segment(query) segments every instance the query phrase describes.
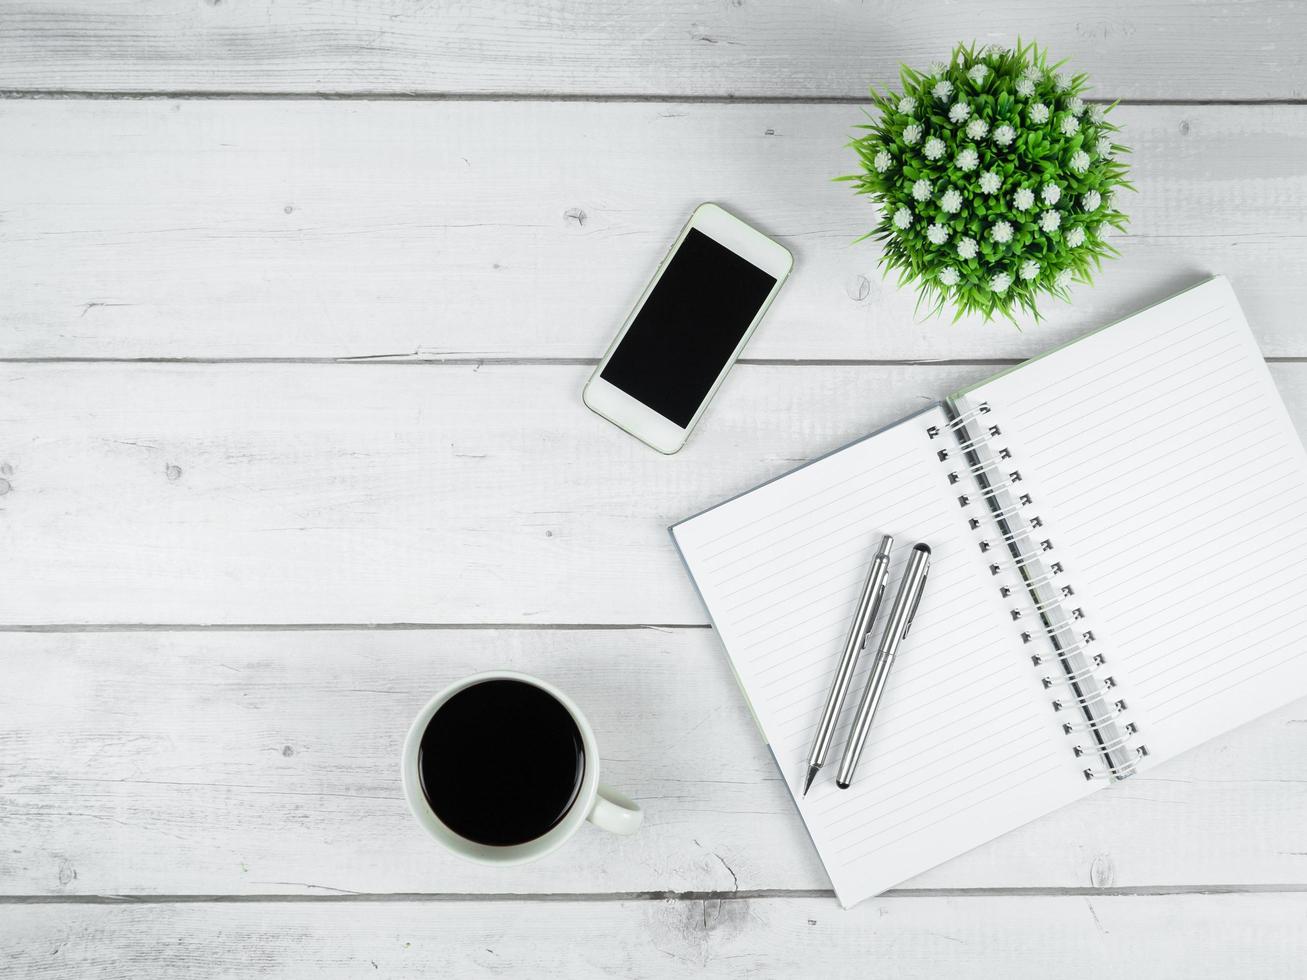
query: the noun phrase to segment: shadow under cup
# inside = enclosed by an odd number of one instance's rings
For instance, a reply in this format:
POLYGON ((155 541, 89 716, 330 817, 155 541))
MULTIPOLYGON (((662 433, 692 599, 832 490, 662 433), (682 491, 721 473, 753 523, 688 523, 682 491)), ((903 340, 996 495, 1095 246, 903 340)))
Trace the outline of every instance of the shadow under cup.
POLYGON ((514 849, 541 840, 565 822, 582 795, 587 769, 586 740, 572 711, 547 690, 524 679, 501 676, 475 681, 454 692, 435 709, 422 734, 415 766, 423 797, 433 816, 457 837, 486 849, 504 849, 504 858, 514 849))

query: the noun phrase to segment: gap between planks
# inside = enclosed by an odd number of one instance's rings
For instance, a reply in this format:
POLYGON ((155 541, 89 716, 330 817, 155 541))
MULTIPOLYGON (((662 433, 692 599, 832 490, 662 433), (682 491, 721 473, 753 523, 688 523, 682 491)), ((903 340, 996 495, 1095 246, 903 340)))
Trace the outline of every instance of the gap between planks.
MULTIPOLYGON (((201 365, 271 365, 414 366, 426 367, 455 366, 521 366, 532 367, 597 366, 599 357, 461 357, 429 356, 414 352, 336 357, 140 357, 136 358, 92 357, 18 357, 0 358, 0 364, 55 364, 160 365, 186 364, 201 365)), ((740 366, 791 367, 1009 367, 1024 363, 1024 358, 887 358, 740 358, 735 363, 740 366)), ((1269 364, 1307 364, 1307 356, 1266 356, 1263 360, 1269 364)))
MULTIPOLYGON (((265 357, 239 358, 122 358, 86 357, 0 358, 0 364, 61 364, 154 365, 188 364, 199 365, 246 365, 269 364, 279 365, 406 366, 523 366, 532 367, 593 366, 598 364, 598 358, 565 358, 427 357, 409 354, 383 354, 332 358, 287 358, 265 357)), ((815 358, 753 359, 741 358, 735 363, 740 366, 793 367, 1010 367, 1023 363, 1023 359, 863 359, 815 358)), ((1292 364, 1307 363, 1307 356, 1271 356, 1263 358, 1267 364, 1292 364)))
MULTIPOLYGON (((194 357, 124 357, 23 357, 0 358, 0 364, 169 364, 228 365, 235 364, 435 366, 526 366, 530 367, 595 366, 600 362, 598 357, 486 357, 429 355, 417 351, 411 352, 331 357, 194 357)), ((806 367, 835 366, 877 366, 884 367, 907 366, 1011 366, 1021 363, 1020 358, 904 359, 778 358, 740 358, 735 363, 741 366, 783 366, 806 367)), ((1307 357, 1279 357, 1266 360, 1292 362, 1307 361, 1307 357)))
POLYGON ((193 624, 138 623, 61 624, 0 624, 0 633, 108 633, 131 632, 289 632, 312 631, 619 631, 645 630, 664 631, 710 629, 707 623, 604 624, 600 623, 500 623, 392 622, 388 623, 301 623, 193 624))
MULTIPOLYGON (((448 903, 457 902, 498 903, 521 902, 592 903, 646 901, 727 901, 765 899, 835 899, 834 891, 820 889, 759 889, 751 890, 686 892, 656 891, 615 893, 345 893, 325 895, 298 894, 166 895, 20 895, 0 896, 0 905, 160 905, 183 904, 359 904, 397 902, 420 903, 448 903)), ((893 889, 876 897, 886 899, 1053 897, 1159 897, 1186 895, 1250 895, 1307 893, 1307 884, 1295 885, 1248 885, 1144 886, 1109 888, 1080 887, 1054 888, 1031 887, 893 889)))
MULTIPOLYGON (((621 94, 617 93, 584 94, 572 93, 460 93, 433 91, 392 92, 382 91, 348 92, 320 92, 200 90, 128 90, 124 91, 37 89, 8 89, 0 91, 1 100, 102 100, 125 101, 158 100, 313 101, 488 102, 601 103, 738 105, 866 105, 870 99, 862 96, 766 96, 690 95, 666 93, 621 94)), ((1115 104, 1125 106, 1288 106, 1307 105, 1307 98, 1281 98, 1215 99, 1170 99, 1127 98, 1115 100, 1086 98, 1087 103, 1115 104)))

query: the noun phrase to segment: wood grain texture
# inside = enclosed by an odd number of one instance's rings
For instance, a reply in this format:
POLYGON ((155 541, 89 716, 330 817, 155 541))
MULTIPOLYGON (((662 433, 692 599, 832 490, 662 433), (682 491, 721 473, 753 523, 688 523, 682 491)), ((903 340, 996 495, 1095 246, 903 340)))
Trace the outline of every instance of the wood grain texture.
POLYGON ((1126 106, 1117 111, 1135 151, 1131 234, 1116 239, 1125 256, 1105 268, 1096 287, 1076 289, 1074 306, 1051 301, 1046 322, 1020 331, 1009 325, 914 318, 915 293, 881 279, 874 244, 852 244, 874 221, 871 209, 832 177, 851 169, 852 157, 843 144, 860 114, 855 106, 660 104, 0 101, 0 183, 5 187, 0 237, 0 357, 195 357, 598 358, 690 210, 702 200, 716 199, 787 243, 797 255, 796 271, 746 353, 752 359, 985 359, 1026 357, 1152 303, 1214 271, 1231 277, 1267 356, 1307 356, 1300 312, 1307 304, 1307 107, 1126 106))
MULTIPOLYGON (((994 371, 989 367, 743 365, 733 372, 686 450, 664 458, 584 409, 578 397, 589 368, 575 365, 9 364, 0 371, 0 464, 7 467, 1 498, 6 582, 0 593, 0 624, 203 623, 514 623, 701 624, 707 619, 666 533, 668 525, 884 425, 994 371)), ((1307 364, 1274 365, 1274 375, 1298 427, 1307 429, 1307 364)))
MULTIPOLYGON (((258 631, 5 634, 0 642, 0 747, 1 895, 112 895, 571 894, 716 893, 829 888, 828 881, 710 630, 614 630, 258 631), (407 724, 431 695, 458 677, 497 666, 527 671, 562 685, 583 707, 598 734, 603 779, 634 796, 646 808, 646 825, 629 839, 586 828, 560 852, 532 866, 486 869, 448 856, 412 821, 401 795, 397 765, 407 724)), ((902 885, 905 890, 994 888, 1307 887, 1307 761, 1307 702, 1299 702, 1151 772, 1026 826, 902 885)))
POLYGON ((952 978, 1041 978, 1075 974, 1223 980, 1232 976, 1297 976, 1307 945, 1301 925, 1307 906, 1304 895, 1196 895, 1177 897, 1024 897, 879 899, 843 914, 831 900, 800 898, 580 903, 474 902, 341 904, 84 906, 29 905, 6 908, 0 955, 18 974, 31 980, 78 980, 107 977, 139 978, 316 977, 326 980, 362 977, 707 977, 810 976, 864 979, 870 970, 900 978, 936 978, 945 970, 952 978))
MULTIPOLYGON (((4 631, 0 647, 0 962, 13 977, 758 976, 1048 977, 1072 972, 1192 978, 1299 974, 1305 954, 1307 703, 1299 702, 1116 788, 1002 837, 846 914, 838 909, 822 872, 710 630, 557 628, 553 623, 702 623, 704 614, 671 550, 664 525, 992 372, 992 367, 829 366, 788 362, 1007 359, 1036 353, 1218 271, 1231 276, 1268 356, 1307 358, 1300 312, 1307 304, 1307 106, 1135 105, 1117 110, 1135 150, 1134 226, 1098 285, 1033 329, 914 321, 911 295, 881 281, 874 246, 850 244, 872 218, 832 177, 847 170, 855 104, 703 104, 706 99, 856 100, 906 62, 930 63, 956 38, 1036 37, 1095 77, 1099 99, 1301 101, 1307 91, 1307 7, 1284 0, 1097 5, 824 4, 742 0, 626 5, 576 0, 514 10, 484 0, 166 0, 162 3, 15 0, 0 7, 0 92, 247 93, 688 98, 690 102, 0 99, 0 358, 593 360, 692 206, 714 198, 793 247, 799 270, 748 355, 785 364, 741 367, 684 455, 664 461, 580 408, 584 364, 216 365, 0 364, 0 624, 191 623, 521 623, 530 629, 4 631), (562 852, 530 868, 491 871, 449 859, 406 814, 395 767, 409 717, 447 680, 494 664, 551 677, 576 696, 600 733, 605 777, 646 805, 647 826, 630 840, 586 829, 562 852), (150 901, 207 894, 235 901, 150 901)), ((1300 429, 1307 424, 1307 364, 1273 369, 1300 429)))
POLYGON ((16 1, 0 9, 0 88, 25 90, 166 91, 606 94, 859 97, 869 84, 895 79, 901 61, 923 68, 947 55, 955 40, 1012 43, 1017 36, 1036 38, 1093 75, 1102 94, 1114 98, 1294 98, 1307 87, 1301 40, 1307 29, 1307 11, 1290 0, 1209 3, 1181 0, 1143 4, 1106 0, 1090 7, 1019 0, 981 6, 934 0, 909 5, 888 3, 797 5, 786 0, 669 0, 665 3, 616 5, 599 0, 506 6, 491 0, 425 2, 350 0, 176 0, 150 5, 92 0, 16 1))
POLYGON ((579 396, 589 368, 553 365, 138 365, 12 364, 0 371, 0 462, 10 466, 3 506, 6 566, 15 572, 0 593, 0 623, 373 623, 377 622, 706 623, 704 612, 672 547, 667 525, 870 430, 993 370, 984 368, 742 366, 726 381, 717 406, 687 450, 664 458, 584 409, 579 396))

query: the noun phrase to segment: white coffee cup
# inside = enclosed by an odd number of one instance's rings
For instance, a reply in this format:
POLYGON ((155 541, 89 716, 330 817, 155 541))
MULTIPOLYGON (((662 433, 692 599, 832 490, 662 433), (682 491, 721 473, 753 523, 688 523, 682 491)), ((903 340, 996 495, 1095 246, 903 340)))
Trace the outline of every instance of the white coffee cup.
POLYGON ((641 808, 630 799, 599 783, 599 755, 593 730, 579 708, 555 686, 529 675, 511 671, 492 671, 466 677, 440 692, 416 716, 405 739, 402 756, 401 773, 405 798, 418 823, 434 838, 455 854, 477 863, 507 866, 536 860, 554 851, 572 837, 587 819, 600 828, 619 834, 632 834, 640 827, 643 815, 641 808), (542 836, 520 844, 501 846, 478 843, 455 833, 436 816, 423 793, 419 770, 419 751, 427 726, 441 706, 456 694, 475 684, 493 680, 514 680, 532 685, 549 694, 568 711, 581 734, 585 756, 582 783, 574 803, 562 820, 542 836))

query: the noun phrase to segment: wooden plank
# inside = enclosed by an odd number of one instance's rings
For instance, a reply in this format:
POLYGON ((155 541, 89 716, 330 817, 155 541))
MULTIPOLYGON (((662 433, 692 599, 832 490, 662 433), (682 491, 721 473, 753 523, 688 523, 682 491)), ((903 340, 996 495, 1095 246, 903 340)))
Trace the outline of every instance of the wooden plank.
MULTIPOLYGON (((48 896, 222 894, 569 894, 699 893, 830 887, 710 630, 531 630, 345 631, 341 630, 6 634, 0 642, 0 744, 6 748, 0 771, 0 894, 48 896), (548 678, 568 690, 588 714, 601 742, 603 779, 637 797, 647 811, 646 824, 632 839, 586 828, 556 856, 525 868, 485 869, 448 856, 411 821, 396 777, 401 740, 411 718, 437 689, 462 675, 494 667, 519 669, 548 678)), ((1300 702, 1150 772, 1003 837, 907 883, 906 889, 1306 886, 1307 702, 1300 702)))
POLYGON ((494 103, 221 102, 0 102, 0 178, 6 193, 0 224, 0 357, 528 357, 597 358, 690 209, 704 199, 717 199, 784 240, 797 254, 796 273, 746 354, 761 359, 983 359, 1027 357, 1220 271, 1232 277, 1268 356, 1307 356, 1299 312, 1307 305, 1307 210, 1307 107, 1143 106, 1118 109, 1135 156, 1132 233, 1118 240, 1125 256, 1107 267, 1097 287, 1077 289, 1075 306, 1052 303, 1045 324, 1029 327, 913 319, 914 294, 881 279, 875 245, 852 243, 874 220, 870 208, 831 177, 850 170, 853 156, 842 145, 860 115, 855 106, 494 103))
POLYGON ((151 978, 285 977, 354 978, 361 976, 693 977, 812 976, 863 979, 869 971, 901 978, 1041 978, 1075 974, 1223 980, 1231 976, 1296 976, 1307 948, 1301 926, 1307 907, 1304 895, 1191 895, 1181 896, 923 898, 878 900, 846 913, 824 898, 774 898, 692 901, 564 902, 441 902, 435 907, 409 903, 311 904, 22 905, 5 909, 0 954, 20 976, 50 980, 116 977, 151 978))
POLYGON ((5 553, 11 575, 0 593, 0 623, 301 623, 348 622, 705 623, 705 615, 671 546, 668 524, 880 425, 993 369, 967 368, 741 366, 724 386, 718 406, 688 449, 668 460, 587 411, 579 398, 587 367, 550 365, 151 365, 9 364, 0 373, 0 446, 11 472, 4 480, 5 553))
MULTIPOLYGON (((9 364, 0 371, 0 455, 6 582, 0 593, 0 624, 201 623, 515 623, 700 624, 707 620, 667 535, 667 525, 878 428, 992 372, 989 367, 743 365, 733 372, 700 429, 682 453, 665 459, 583 408, 578 394, 589 369, 577 365, 140 364, 9 364)), ((1307 430, 1307 364, 1276 364, 1273 371, 1294 418, 1307 430)))
POLYGON ((1036 38, 1095 78, 1103 93, 1114 98, 1288 98, 1300 96, 1307 81, 1301 38, 1307 33, 1307 12, 1290 0, 1208 3, 1191 0, 1144 4, 1105 0, 1088 9, 1020 0, 977 6, 931 0, 906 6, 824 5, 816 10, 780 0, 721 3, 687 0, 616 6, 597 0, 519 9, 492 2, 400 4, 285 2, 195 2, 145 7, 119 4, 109 11, 94 0, 10 1, 0 15, 0 88, 23 90, 462 93, 598 94, 858 97, 869 83, 895 78, 901 61, 923 68, 947 55, 954 40, 1012 43, 1016 37, 1036 38))

